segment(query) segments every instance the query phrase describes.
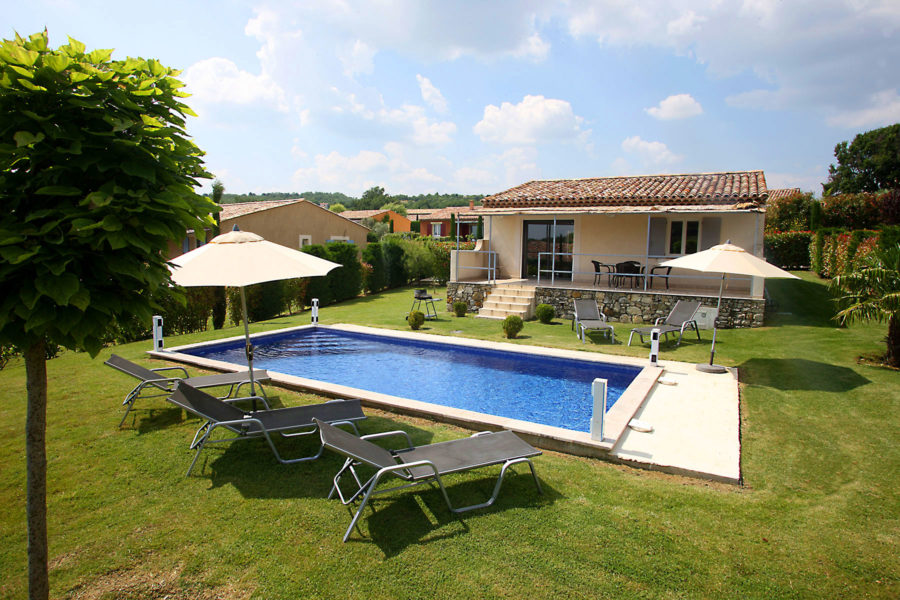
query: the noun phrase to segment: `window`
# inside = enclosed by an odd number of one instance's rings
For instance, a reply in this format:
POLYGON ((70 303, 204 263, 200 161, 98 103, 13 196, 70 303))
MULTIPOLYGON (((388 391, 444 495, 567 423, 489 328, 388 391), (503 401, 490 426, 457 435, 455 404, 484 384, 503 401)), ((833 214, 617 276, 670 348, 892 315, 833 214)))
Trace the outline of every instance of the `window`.
POLYGON ((699 245, 700 221, 696 220, 673 220, 669 222, 669 236, 668 255, 680 255, 697 253, 699 245))
POLYGON ((431 226, 432 237, 441 237, 442 233, 442 223, 434 223, 431 226))
POLYGON ((311 235, 300 234, 299 237, 298 244, 301 249, 306 246, 311 245, 311 235))
POLYGON ((336 241, 351 242, 350 238, 347 236, 330 236, 328 241, 336 241))

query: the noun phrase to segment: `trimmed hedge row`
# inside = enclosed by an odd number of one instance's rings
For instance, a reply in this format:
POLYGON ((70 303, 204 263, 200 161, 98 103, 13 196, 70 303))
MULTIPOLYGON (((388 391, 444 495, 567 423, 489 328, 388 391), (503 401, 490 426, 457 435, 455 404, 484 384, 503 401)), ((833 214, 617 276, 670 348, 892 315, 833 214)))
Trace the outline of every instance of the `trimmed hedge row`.
POLYGON ((883 225, 900 225, 900 190, 889 190, 884 192, 872 193, 842 194, 825 197, 819 202, 809 193, 803 193, 771 201, 767 204, 765 232, 815 230, 822 228, 844 228, 849 230, 874 229, 883 225))
POLYGON ((785 269, 802 269, 810 267, 810 246, 812 239, 812 233, 808 231, 788 231, 784 232, 775 232, 764 236, 765 257, 768 262, 785 269))

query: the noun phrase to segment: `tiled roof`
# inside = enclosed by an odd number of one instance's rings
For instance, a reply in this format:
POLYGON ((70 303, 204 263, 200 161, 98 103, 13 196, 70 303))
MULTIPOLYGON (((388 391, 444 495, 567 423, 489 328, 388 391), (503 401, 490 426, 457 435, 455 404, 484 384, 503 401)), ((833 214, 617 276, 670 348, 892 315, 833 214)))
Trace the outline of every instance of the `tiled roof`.
POLYGON ((388 212, 387 210, 382 210, 349 210, 338 213, 342 216, 349 219, 354 220, 366 218, 370 218, 384 214, 388 212))
POLYGON ((471 209, 467 204, 466 206, 444 207, 446 208, 436 209, 427 215, 420 217, 420 220, 448 220, 451 218, 451 214, 459 216, 460 215, 465 215, 469 213, 471 209))
POLYGON ((745 204, 749 202, 763 204, 768 195, 763 171, 746 171, 744 172, 639 176, 533 181, 484 198, 482 202, 485 209, 545 207, 649 206, 718 205, 745 204))
POLYGON ((259 201, 228 204, 223 204, 222 209, 219 215, 220 220, 226 220, 265 210, 299 202, 303 199, 289 199, 287 200, 259 201))
POLYGON ((777 200, 794 196, 802 194, 802 190, 798 187, 796 188, 790 188, 774 189, 768 190, 768 200, 777 200))

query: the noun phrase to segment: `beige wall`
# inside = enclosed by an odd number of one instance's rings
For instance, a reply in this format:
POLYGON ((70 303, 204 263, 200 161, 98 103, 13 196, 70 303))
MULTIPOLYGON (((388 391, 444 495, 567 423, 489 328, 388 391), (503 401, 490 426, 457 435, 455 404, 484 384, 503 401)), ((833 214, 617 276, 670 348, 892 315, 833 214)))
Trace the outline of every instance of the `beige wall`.
MULTIPOLYGON (((358 246, 360 251, 366 246, 368 229, 319 206, 306 201, 281 206, 244 215, 221 221, 220 228, 222 233, 229 232, 236 223, 242 231, 253 232, 272 242, 294 249, 300 249, 300 235, 309 236, 309 244, 323 244, 337 237, 346 237, 358 246)), ((182 253, 183 241, 170 242, 170 259, 182 253)), ((196 249, 197 243, 192 233, 189 237, 189 249, 196 249)))

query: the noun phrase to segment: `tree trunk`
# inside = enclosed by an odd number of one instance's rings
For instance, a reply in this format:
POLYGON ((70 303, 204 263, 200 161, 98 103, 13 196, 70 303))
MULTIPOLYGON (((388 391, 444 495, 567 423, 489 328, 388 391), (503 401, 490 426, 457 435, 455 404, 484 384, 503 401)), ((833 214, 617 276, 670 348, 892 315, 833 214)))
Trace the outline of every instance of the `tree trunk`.
POLYGON ((29 597, 32 600, 46 600, 49 596, 47 530, 46 511, 46 450, 45 446, 47 390, 46 361, 46 342, 42 339, 28 347, 24 353, 26 367, 27 405, 26 429, 27 491, 26 511, 27 515, 29 597))
POLYGON ((896 314, 892 314, 888 323, 887 346, 886 362, 890 365, 900 368, 900 319, 896 314))

